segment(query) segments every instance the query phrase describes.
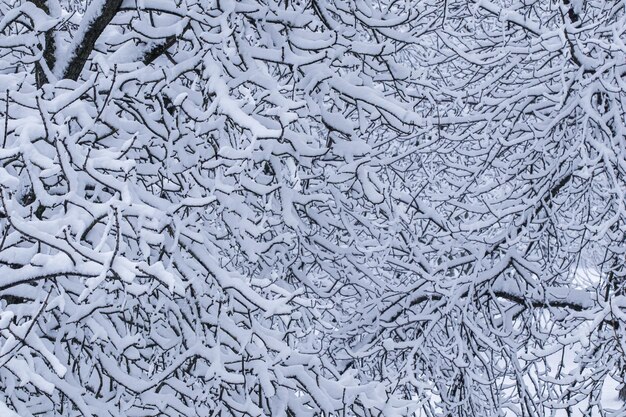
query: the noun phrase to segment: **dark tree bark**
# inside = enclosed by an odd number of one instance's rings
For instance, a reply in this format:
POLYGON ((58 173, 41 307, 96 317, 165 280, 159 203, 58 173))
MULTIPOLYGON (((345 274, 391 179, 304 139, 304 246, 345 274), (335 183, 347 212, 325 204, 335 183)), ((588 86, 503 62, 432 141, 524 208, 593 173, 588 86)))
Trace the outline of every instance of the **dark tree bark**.
POLYGON ((79 77, 82 70, 94 47, 97 40, 107 26, 116 15, 122 3, 122 0, 109 0, 104 5, 99 16, 92 21, 85 34, 83 39, 74 52, 73 57, 64 70, 63 77, 69 79, 76 81, 79 77))
MULTIPOLYGON (((54 27, 45 32, 45 42, 43 55, 45 63, 50 70, 55 67, 55 54, 56 46, 54 34, 54 27)), ((38 89, 49 81, 41 64, 39 61, 36 65, 36 80, 38 89)), ((33 3, 47 14, 51 14, 46 0, 33 0, 33 3)))

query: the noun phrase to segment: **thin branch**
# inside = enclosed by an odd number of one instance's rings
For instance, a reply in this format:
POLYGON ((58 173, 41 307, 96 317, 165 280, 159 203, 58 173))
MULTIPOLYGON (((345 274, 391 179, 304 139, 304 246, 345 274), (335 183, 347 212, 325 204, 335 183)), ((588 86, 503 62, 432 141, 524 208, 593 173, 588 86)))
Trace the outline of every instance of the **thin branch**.
POLYGON ((507 22, 518 26, 538 36, 542 36, 542 31, 539 25, 531 20, 516 12, 504 9, 490 1, 486 0, 480 0, 476 2, 477 6, 507 22))

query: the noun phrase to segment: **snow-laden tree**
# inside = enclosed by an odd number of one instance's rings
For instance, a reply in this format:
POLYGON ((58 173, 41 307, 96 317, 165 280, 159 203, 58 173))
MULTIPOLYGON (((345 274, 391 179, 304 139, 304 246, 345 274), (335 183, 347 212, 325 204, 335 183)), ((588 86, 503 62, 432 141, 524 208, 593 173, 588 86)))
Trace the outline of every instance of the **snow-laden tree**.
POLYGON ((422 415, 467 416, 624 415, 623 403, 612 403, 612 411, 603 409, 626 374, 625 296, 626 232, 626 22, 624 1, 493 1, 439 1, 430 6, 431 28, 407 51, 416 68, 410 78, 419 82, 416 107, 425 121, 413 138, 399 143, 397 163, 388 166, 386 175, 395 192, 409 195, 396 201, 409 218, 407 231, 400 234, 404 250, 396 250, 387 262, 393 265, 402 282, 383 298, 363 304, 362 322, 344 331, 355 338, 353 360, 348 364, 422 401, 422 415))
POLYGON ((330 1, 0 0, 0 183, 2 187, 0 258, 0 412, 10 415, 197 416, 340 416, 347 415, 508 416, 611 414, 603 409, 608 383, 624 379, 625 189, 626 22, 624 1, 577 0, 496 1, 330 1))
POLYGON ((379 253, 386 252, 386 229, 394 227, 388 205, 378 206, 391 191, 377 176, 373 149, 363 138, 391 132, 408 133, 412 117, 399 99, 408 73, 395 57, 404 45, 395 38, 416 29, 402 23, 402 9, 372 9, 355 21, 355 3, 224 1, 5 1, 0 2, 2 113, 2 237, 0 247, 0 406, 23 417, 42 414, 122 416, 173 415, 223 416, 388 415, 406 412, 406 403, 383 382, 356 378, 327 353, 331 337, 360 300, 374 299, 386 285, 379 253))

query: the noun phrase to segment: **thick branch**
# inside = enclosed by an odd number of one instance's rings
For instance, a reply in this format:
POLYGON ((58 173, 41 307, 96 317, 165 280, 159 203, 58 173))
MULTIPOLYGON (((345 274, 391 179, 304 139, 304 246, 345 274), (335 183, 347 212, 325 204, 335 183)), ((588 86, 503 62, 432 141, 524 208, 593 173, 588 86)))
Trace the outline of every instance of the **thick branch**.
MULTIPOLYGON (((541 296, 534 294, 530 294, 520 289, 516 282, 507 280, 501 283, 497 282, 491 288, 496 297, 518 304, 528 306, 535 308, 564 308, 576 311, 580 311, 591 310, 597 307, 597 303, 592 297, 590 292, 580 289, 561 287, 548 287, 541 296)), ((428 301, 438 301, 444 298, 442 294, 433 293, 429 294, 421 294, 413 298, 408 306, 412 307, 428 301)), ((389 319, 382 317, 385 322, 394 322, 407 308, 402 308, 391 317, 389 319)), ((466 292, 460 297, 466 297, 470 294, 466 292)))
MULTIPOLYGON (((62 78, 77 80, 99 37, 117 13, 123 0, 109 0, 102 3, 100 11, 95 13, 95 17, 91 21, 87 22, 81 39, 76 39, 75 48, 70 61, 65 68, 62 74, 62 78)), ((90 15, 89 8, 86 14, 90 15)))
POLYGON ((526 293, 512 286, 517 287, 517 283, 505 282, 501 284, 497 283, 493 286, 493 292, 498 297, 518 304, 531 306, 534 308, 548 308, 552 307, 559 308, 565 308, 577 311, 591 310, 598 306, 597 302, 593 298, 590 292, 580 289, 561 287, 550 287, 546 288, 542 296, 526 293))
POLYGON ((151 63, 164 53, 172 46, 175 44, 177 39, 176 36, 168 36, 164 42, 154 46, 154 47, 146 52, 143 57, 142 61, 144 65, 148 65, 151 63))
MULTIPOLYGON (((54 32, 54 28, 50 28, 44 35, 45 40, 45 44, 43 56, 46 64, 50 70, 55 66, 55 52, 56 48, 54 32)), ((40 63, 36 63, 36 73, 37 87, 40 88, 41 86, 49 81, 40 63)), ((40 9, 49 15, 50 11, 46 0, 32 0, 33 3, 40 9)))

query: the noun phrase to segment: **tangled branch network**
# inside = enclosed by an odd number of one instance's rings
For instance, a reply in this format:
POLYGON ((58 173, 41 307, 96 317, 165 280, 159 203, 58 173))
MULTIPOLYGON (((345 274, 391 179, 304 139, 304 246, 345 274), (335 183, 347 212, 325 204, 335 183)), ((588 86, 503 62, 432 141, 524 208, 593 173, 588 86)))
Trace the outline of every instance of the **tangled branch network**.
POLYGON ((410 0, 242 0, 0 0, 0 416, 414 416, 427 417, 624 416, 626 366, 626 2, 622 0, 410 0))

